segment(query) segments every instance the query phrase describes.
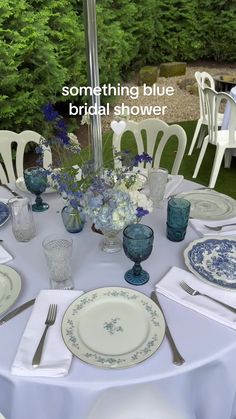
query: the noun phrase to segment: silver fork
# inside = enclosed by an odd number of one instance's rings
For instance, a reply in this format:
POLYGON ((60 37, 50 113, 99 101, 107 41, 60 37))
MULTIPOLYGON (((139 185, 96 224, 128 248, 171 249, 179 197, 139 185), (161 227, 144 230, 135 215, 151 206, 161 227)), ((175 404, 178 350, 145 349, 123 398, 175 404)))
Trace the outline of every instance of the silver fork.
POLYGON ((40 364, 43 348, 48 328, 54 324, 55 322, 57 311, 57 305, 55 304, 50 304, 47 316, 45 323, 46 326, 44 331, 37 348, 34 355, 32 362, 32 366, 34 367, 38 367, 40 364))
POLYGON ((232 224, 227 224, 219 226, 211 226, 205 225, 203 226, 211 230, 216 231, 221 231, 222 229, 223 228, 228 226, 232 226, 236 225, 236 223, 230 223, 232 224))
POLYGON ((236 308, 235 308, 224 303, 206 294, 199 292, 199 291, 192 288, 186 283, 183 281, 179 283, 181 284, 180 285, 183 290, 189 294, 193 296, 195 296, 199 295, 204 296, 214 301, 228 309, 234 313, 236 313, 236 308))

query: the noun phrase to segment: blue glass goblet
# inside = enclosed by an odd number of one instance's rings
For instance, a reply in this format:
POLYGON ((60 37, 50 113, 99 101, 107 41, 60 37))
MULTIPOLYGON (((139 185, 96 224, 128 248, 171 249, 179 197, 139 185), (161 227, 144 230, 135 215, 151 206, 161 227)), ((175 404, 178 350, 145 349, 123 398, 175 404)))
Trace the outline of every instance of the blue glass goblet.
POLYGON ((133 285, 143 285, 149 280, 149 276, 148 272, 144 271, 141 266, 140 263, 145 260, 149 257, 152 251, 153 245, 154 234, 153 230, 149 227, 145 225, 141 224, 132 224, 127 226, 124 230, 123 235, 123 246, 126 256, 130 259, 135 262, 133 268, 129 270, 125 273, 125 280, 129 283, 133 285))
POLYGON ((32 210, 37 212, 41 212, 47 210, 50 206, 42 200, 41 195, 46 189, 47 185, 47 172, 44 168, 40 167, 32 167, 25 170, 24 171, 24 176, 25 184, 28 190, 32 193, 36 195, 36 199, 34 204, 32 206, 32 210))

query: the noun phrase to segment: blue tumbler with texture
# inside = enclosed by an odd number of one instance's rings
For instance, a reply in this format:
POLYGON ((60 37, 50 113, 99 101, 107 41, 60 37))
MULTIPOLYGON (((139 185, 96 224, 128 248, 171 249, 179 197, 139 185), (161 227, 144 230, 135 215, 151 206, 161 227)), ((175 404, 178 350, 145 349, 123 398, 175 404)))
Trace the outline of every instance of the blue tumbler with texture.
POLYGON ((181 198, 171 198, 168 203, 167 212, 167 238, 172 241, 182 241, 185 237, 186 232, 188 224, 190 209, 191 204, 188 200, 181 198))

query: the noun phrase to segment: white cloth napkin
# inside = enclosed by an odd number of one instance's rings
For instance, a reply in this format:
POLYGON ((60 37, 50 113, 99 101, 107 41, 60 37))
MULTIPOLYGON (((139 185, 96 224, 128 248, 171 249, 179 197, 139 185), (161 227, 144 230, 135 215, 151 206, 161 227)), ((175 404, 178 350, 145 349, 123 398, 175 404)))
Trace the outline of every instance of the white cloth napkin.
POLYGON ((166 185, 165 191, 164 198, 168 198, 179 186, 182 182, 184 178, 182 175, 168 175, 168 181, 166 185))
POLYGON ((235 314, 226 308, 204 296, 191 296, 182 289, 179 284, 181 281, 185 281, 191 287, 229 305, 236 308, 236 292, 228 290, 215 286, 209 285, 196 277, 192 273, 176 267, 172 267, 168 272, 156 285, 156 291, 175 301, 200 313, 223 324, 236 330, 236 312, 235 314))
POLYGON ((225 220, 211 221, 206 220, 190 219, 190 223, 195 230, 202 236, 212 236, 216 235, 219 236, 223 236, 236 235, 236 221, 236 217, 233 218, 225 220), (217 226, 221 226, 229 224, 233 224, 234 222, 235 224, 234 226, 228 226, 223 227, 220 231, 216 231, 206 228, 205 225, 208 225, 213 227, 217 226))
POLYGON ((0 246, 0 264, 6 263, 12 260, 13 259, 12 255, 5 250, 1 244, 0 246))
POLYGON ((28 376, 61 377, 67 374, 71 365, 72 355, 65 345, 61 333, 61 324, 63 316, 68 306, 78 297, 83 293, 83 291, 73 290, 42 290, 37 297, 32 312, 25 329, 14 361, 10 372, 15 375, 28 376), (49 304, 57 304, 57 314, 55 324, 49 328, 46 338, 42 355, 40 366, 36 368, 32 367, 31 363, 35 352, 44 330, 49 304))

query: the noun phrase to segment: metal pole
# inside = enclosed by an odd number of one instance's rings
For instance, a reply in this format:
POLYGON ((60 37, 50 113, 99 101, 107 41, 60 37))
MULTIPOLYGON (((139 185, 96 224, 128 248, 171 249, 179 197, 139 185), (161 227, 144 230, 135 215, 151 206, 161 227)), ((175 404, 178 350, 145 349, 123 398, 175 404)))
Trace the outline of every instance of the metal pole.
MULTIPOLYGON (((86 45, 87 59, 87 65, 88 83, 93 89, 99 85, 99 67, 98 63, 97 40, 96 15, 96 0, 84 0, 84 12, 85 34, 86 45)), ((102 168, 103 163, 102 150, 102 137, 101 116, 96 114, 90 116, 90 134, 93 157, 94 169, 96 171, 102 168)), ((100 96, 96 96, 92 93, 91 100, 91 105, 96 107, 96 109, 100 109, 100 96)))

